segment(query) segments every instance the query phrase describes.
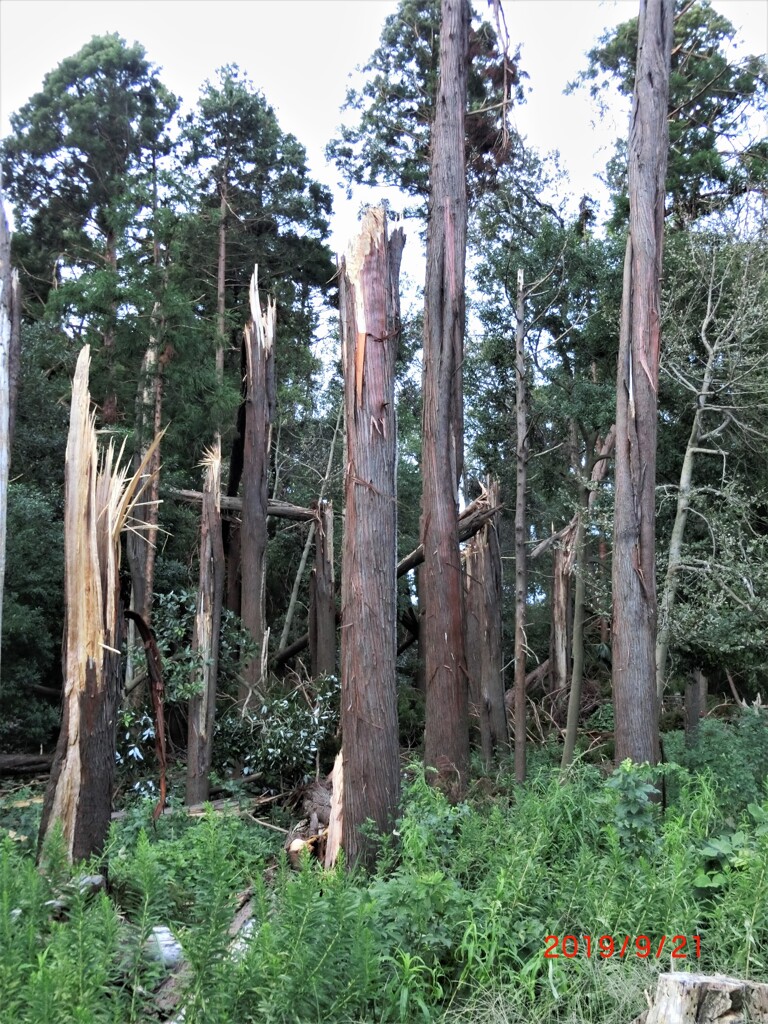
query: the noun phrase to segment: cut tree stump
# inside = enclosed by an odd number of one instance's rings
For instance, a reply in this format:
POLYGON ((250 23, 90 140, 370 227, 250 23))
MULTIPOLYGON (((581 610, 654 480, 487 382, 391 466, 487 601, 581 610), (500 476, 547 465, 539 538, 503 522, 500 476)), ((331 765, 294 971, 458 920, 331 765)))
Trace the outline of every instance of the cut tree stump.
POLYGON ((682 973, 668 973, 659 976, 655 998, 649 1010, 637 1017, 631 1024, 744 1024, 748 1021, 754 1024, 766 1024, 768 1020, 768 984, 733 978, 725 976, 682 973))

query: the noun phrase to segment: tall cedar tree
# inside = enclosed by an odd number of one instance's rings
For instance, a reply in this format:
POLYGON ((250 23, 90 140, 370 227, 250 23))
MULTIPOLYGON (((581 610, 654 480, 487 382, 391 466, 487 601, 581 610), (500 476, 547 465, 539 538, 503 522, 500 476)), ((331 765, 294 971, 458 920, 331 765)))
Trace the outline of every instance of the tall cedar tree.
POLYGON ((456 798, 465 788, 469 755, 467 679, 463 614, 462 574, 458 540, 458 489, 463 463, 463 405, 462 370, 465 317, 464 291, 467 223, 465 136, 466 83, 468 52, 469 6, 466 0, 443 0, 440 42, 440 73, 432 138, 424 327, 424 389, 422 462, 423 480, 421 535, 425 556, 423 576, 426 703, 425 763, 437 772, 437 783, 456 798))
MULTIPOLYGON (((305 385, 313 370, 309 346, 315 312, 311 298, 317 289, 325 289, 335 270, 325 241, 329 234, 330 191, 309 176, 305 149, 293 135, 282 130, 272 107, 235 65, 219 68, 215 79, 204 84, 197 108, 185 123, 186 163, 199 182, 201 215, 188 222, 188 257, 195 258, 201 314, 209 320, 212 342, 239 350, 243 324, 249 320, 249 284, 255 263, 259 266, 259 287, 277 297, 277 317, 283 345, 282 373, 289 371, 305 385)), ((231 472, 238 478, 241 452, 237 451, 231 472)), ((236 493, 237 481, 230 480, 229 493, 236 493)))
MULTIPOLYGON (((749 55, 735 61, 731 51, 736 32, 732 24, 706 0, 691 2, 676 1, 669 83, 669 152, 666 176, 667 212, 673 214, 675 227, 730 205, 735 197, 761 185, 768 175, 768 149, 763 120, 752 116, 765 101, 768 84, 768 61, 765 56, 749 55)), ((577 81, 589 84, 595 97, 609 84, 617 85, 623 95, 632 95, 638 49, 638 18, 634 18, 605 34, 589 55, 589 66, 577 81)), ((628 214, 626 146, 619 144, 617 155, 609 165, 609 175, 616 193, 614 224, 625 225, 628 214)))
POLYGON ((655 645, 657 618, 655 548, 655 503, 658 377, 660 337, 660 294, 668 133, 667 111, 674 0, 641 0, 636 80, 629 139, 629 182, 630 218, 625 260, 617 387, 613 585, 613 679, 617 760, 657 763, 659 755, 658 717, 655 676, 655 645))
POLYGON ((106 336, 112 328, 120 292, 116 261, 120 233, 137 210, 127 211, 125 197, 132 191, 129 183, 142 168, 151 174, 152 162, 170 146, 163 131, 177 108, 177 99, 164 88, 140 44, 127 45, 117 34, 94 37, 82 49, 45 76, 42 89, 11 117, 12 134, 2 141, 3 187, 14 205, 17 230, 13 243, 24 288, 27 315, 39 317, 53 290, 60 290, 59 305, 71 297, 75 316, 89 315, 106 336), (72 278, 91 271, 90 277, 75 290, 72 278))
MULTIPOLYGON (((362 69, 366 80, 360 89, 349 89, 343 110, 360 112, 355 120, 342 126, 325 151, 349 184, 392 185, 423 201, 428 197, 431 136, 435 122, 440 54, 440 0, 402 0, 396 12, 386 18, 379 46, 362 69)), ((467 113, 465 123, 465 152, 468 186, 472 195, 494 190, 499 167, 506 162, 515 147, 504 122, 507 102, 514 96, 519 103, 523 98, 517 53, 511 58, 500 52, 496 31, 487 21, 476 26, 468 26, 467 113)))

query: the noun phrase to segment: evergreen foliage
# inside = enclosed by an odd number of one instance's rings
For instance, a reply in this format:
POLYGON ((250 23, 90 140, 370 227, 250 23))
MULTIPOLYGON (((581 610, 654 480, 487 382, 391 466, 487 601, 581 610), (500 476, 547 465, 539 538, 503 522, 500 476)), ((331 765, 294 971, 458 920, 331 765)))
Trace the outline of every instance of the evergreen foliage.
POLYGON ((122 198, 136 175, 148 174, 154 161, 169 148, 164 129, 177 108, 177 99, 162 86, 156 69, 148 61, 140 44, 129 46, 116 34, 93 38, 78 53, 65 60, 45 77, 42 90, 10 118, 13 132, 3 143, 3 184, 15 208, 19 232, 15 239, 15 258, 20 268, 29 312, 36 316, 52 290, 88 269, 91 273, 88 311, 104 313, 117 297, 114 260, 115 241, 126 227, 122 198))
MULTIPOLYGON (((675 20, 669 100, 669 157, 667 173, 668 206, 677 227, 729 205, 736 196, 760 187, 768 172, 768 144, 760 135, 761 124, 754 121, 754 114, 765 102, 768 85, 768 64, 764 56, 752 55, 736 62, 728 51, 736 33, 732 24, 706 0, 690 3, 679 0, 675 20)), ((595 99, 612 84, 625 96, 632 95, 637 47, 638 21, 635 17, 602 37, 598 46, 589 52, 589 68, 579 76, 578 83, 588 84, 595 99)), ((626 152, 622 142, 608 170, 615 194, 615 225, 623 224, 628 214, 626 191, 626 152)))
MULTIPOLYGON (((366 79, 360 89, 349 88, 343 110, 352 112, 352 122, 344 124, 326 150, 328 158, 335 161, 345 180, 350 184, 392 185, 423 203, 428 195, 430 141, 439 68, 440 0, 402 0, 396 13, 387 16, 377 48, 361 70, 366 79)), ((523 98, 521 83, 524 74, 518 67, 519 54, 504 55, 496 30, 486 21, 471 27, 466 141, 468 186, 473 195, 494 189, 499 168, 509 159, 514 142, 504 125, 507 104, 523 98)))

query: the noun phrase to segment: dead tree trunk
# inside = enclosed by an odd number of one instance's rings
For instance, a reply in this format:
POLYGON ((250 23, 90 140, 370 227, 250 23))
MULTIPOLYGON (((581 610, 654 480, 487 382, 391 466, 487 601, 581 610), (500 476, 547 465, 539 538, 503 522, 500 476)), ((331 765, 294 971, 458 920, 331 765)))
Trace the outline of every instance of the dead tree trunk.
POLYGON ((310 652, 311 670, 313 677, 336 674, 336 616, 334 566, 333 562, 334 540, 333 532, 334 528, 333 507, 331 502, 321 501, 317 509, 318 519, 315 531, 315 563, 310 582, 310 652))
POLYGON ((425 765, 436 772, 434 781, 457 799, 465 788, 469 754, 467 682, 464 636, 461 566, 457 530, 458 487, 463 465, 463 403, 462 370, 465 317, 464 293, 467 216, 465 141, 465 113, 467 90, 468 6, 464 0, 442 0, 439 81, 432 137, 424 328, 422 495, 421 537, 425 555, 423 586, 425 604, 424 631, 426 689, 425 765))
POLYGON ((189 701, 188 724, 186 801, 188 805, 205 802, 209 794, 209 778, 215 717, 219 651, 219 639, 222 611, 225 563, 221 527, 220 496, 221 459, 219 450, 215 449, 204 458, 205 471, 201 523, 199 582, 192 646, 200 661, 199 679, 200 692, 189 701))
POLYGON ((360 231, 341 266, 341 316, 347 450, 345 488, 345 520, 342 567, 341 687, 344 792, 343 845, 348 863, 372 865, 377 848, 359 829, 370 818, 382 833, 392 828, 399 797, 399 755, 396 684, 397 616, 396 573, 396 426, 394 403, 394 373, 399 331, 399 270, 404 238, 401 228, 387 237, 386 215, 381 207, 365 212, 360 231))
MULTIPOLYGON (((160 455, 159 438, 162 428, 163 374, 159 353, 160 336, 162 328, 159 303, 156 303, 152 315, 152 329, 148 346, 142 361, 141 378, 137 395, 136 428, 138 444, 134 458, 135 466, 143 463, 150 446, 155 442, 153 455, 147 463, 141 493, 135 507, 126 542, 126 550, 131 576, 131 610, 137 613, 147 625, 151 625, 154 584, 154 574, 159 515, 160 455)), ((127 693, 131 693, 134 670, 132 649, 136 646, 136 625, 129 619, 125 684, 127 693)))
POLYGON ((7 500, 14 422, 15 401, 17 388, 20 336, 20 314, 21 300, 18 273, 11 267, 11 240, 4 209, 0 202, 0 640, 2 636, 2 618, 4 582, 6 558, 7 500))
POLYGON ((578 527, 572 523, 553 549, 552 570, 550 649, 549 653, 550 671, 550 694, 555 704, 559 706, 567 689, 570 672, 569 629, 570 582, 575 553, 575 538, 578 527))
POLYGON ((516 412, 516 489, 515 524, 515 622, 514 645, 514 684, 515 702, 514 725, 515 774, 518 785, 526 781, 526 626, 527 594, 526 499, 529 446, 527 418, 527 376, 525 360, 525 305, 524 272, 519 268, 517 284, 515 350, 516 412))
POLYGON ((694 463, 696 454, 702 451, 700 446, 704 423, 704 416, 712 397, 713 384, 717 363, 723 356, 720 336, 711 342, 708 336, 708 329, 717 312, 714 281, 710 280, 706 315, 701 327, 700 336, 707 353, 707 359, 701 386, 696 395, 696 404, 693 419, 681 469, 675 518, 670 538, 667 565, 660 604, 659 625, 655 650, 656 684, 657 697, 660 702, 663 696, 666 673, 666 666, 672 627, 672 618, 677 596, 683 549, 683 541, 692 499, 694 463))
POLYGON ((265 599, 269 457, 275 400, 274 368, 275 304, 274 299, 268 299, 265 313, 260 310, 256 269, 250 287, 251 320, 245 329, 244 342, 246 355, 245 420, 243 463, 243 504, 240 534, 241 560, 241 616, 243 624, 259 649, 259 656, 251 658, 243 667, 239 699, 244 705, 259 682, 266 640, 265 599))
POLYGON ((572 654, 571 676, 566 729, 561 766, 564 770, 573 760, 580 712, 584 665, 584 608, 585 602, 586 544, 584 520, 593 506, 598 494, 597 486, 605 477, 615 441, 615 427, 611 427, 605 441, 602 445, 590 471, 590 487, 582 493, 582 510, 576 518, 575 559, 574 565, 576 572, 571 650, 572 654))
POLYGON ((698 742, 700 719, 706 711, 706 705, 708 685, 708 681, 701 669, 695 669, 686 681, 685 700, 685 746, 690 749, 695 748, 698 742))
POLYGON ((660 335, 660 290, 668 136, 667 113, 674 7, 674 0, 641 0, 636 76, 629 142, 629 189, 630 219, 625 261, 617 385, 614 542, 613 561, 613 681, 617 763, 629 758, 637 762, 657 763, 659 756, 658 710, 656 692, 655 644, 657 617, 655 565, 655 496, 658 374, 660 335))
POLYGON ((142 464, 132 478, 116 462, 112 445, 98 460, 95 430, 88 389, 89 346, 82 347, 74 379, 65 476, 65 631, 63 649, 63 715, 60 735, 44 803, 40 832, 40 849, 55 823, 61 825, 68 860, 77 861, 101 850, 110 822, 115 750, 115 724, 120 685, 121 615, 119 601, 119 537, 145 468, 142 464))
MULTIPOLYGON (((508 752, 509 744, 504 696, 502 642, 502 563, 495 520, 490 520, 465 548, 464 563, 465 603, 470 701, 476 710, 480 724, 481 746, 486 767, 490 768, 496 751, 508 752)), ((490 505, 498 505, 498 483, 489 481, 487 489, 490 505)))

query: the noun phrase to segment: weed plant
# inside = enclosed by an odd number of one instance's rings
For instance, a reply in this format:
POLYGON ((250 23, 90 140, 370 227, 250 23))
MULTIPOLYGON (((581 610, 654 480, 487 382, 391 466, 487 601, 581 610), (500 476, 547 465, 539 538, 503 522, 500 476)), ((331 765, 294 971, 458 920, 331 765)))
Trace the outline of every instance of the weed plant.
POLYGON ((114 826, 100 867, 109 870, 110 896, 71 895, 58 921, 46 903, 68 886, 54 848, 46 860, 48 875, 40 874, 20 844, 6 840, 0 850, 0 1021, 16 1024, 152 1020, 152 993, 162 969, 145 954, 152 927, 169 924, 182 944, 187 965, 181 990, 185 1024, 224 1024, 268 1021, 272 1024, 471 1022, 486 1024, 593 1021, 625 1023, 644 1008, 643 989, 652 988, 658 970, 721 971, 768 981, 768 800, 764 791, 740 812, 722 802, 716 776, 675 766, 665 769, 675 802, 665 809, 654 801, 649 770, 626 764, 609 775, 595 767, 576 764, 565 777, 545 766, 523 789, 514 785, 511 767, 483 786, 472 801, 453 806, 429 786, 418 767, 409 772, 397 834, 386 842, 375 875, 324 870, 308 859, 299 872, 288 870, 274 833, 234 816, 207 815, 198 823, 170 815, 153 831, 138 829, 130 817, 114 826), (248 886, 253 892, 254 921, 234 954, 229 931, 237 895, 248 886), (672 935, 700 936, 701 958, 670 960, 672 935), (546 936, 578 940, 578 956, 545 958, 546 936), (632 940, 621 958, 623 937, 649 936, 653 955, 643 959, 632 940), (614 956, 602 958, 598 937, 615 937, 614 956), (669 937, 659 958, 654 957, 662 936, 669 937))

